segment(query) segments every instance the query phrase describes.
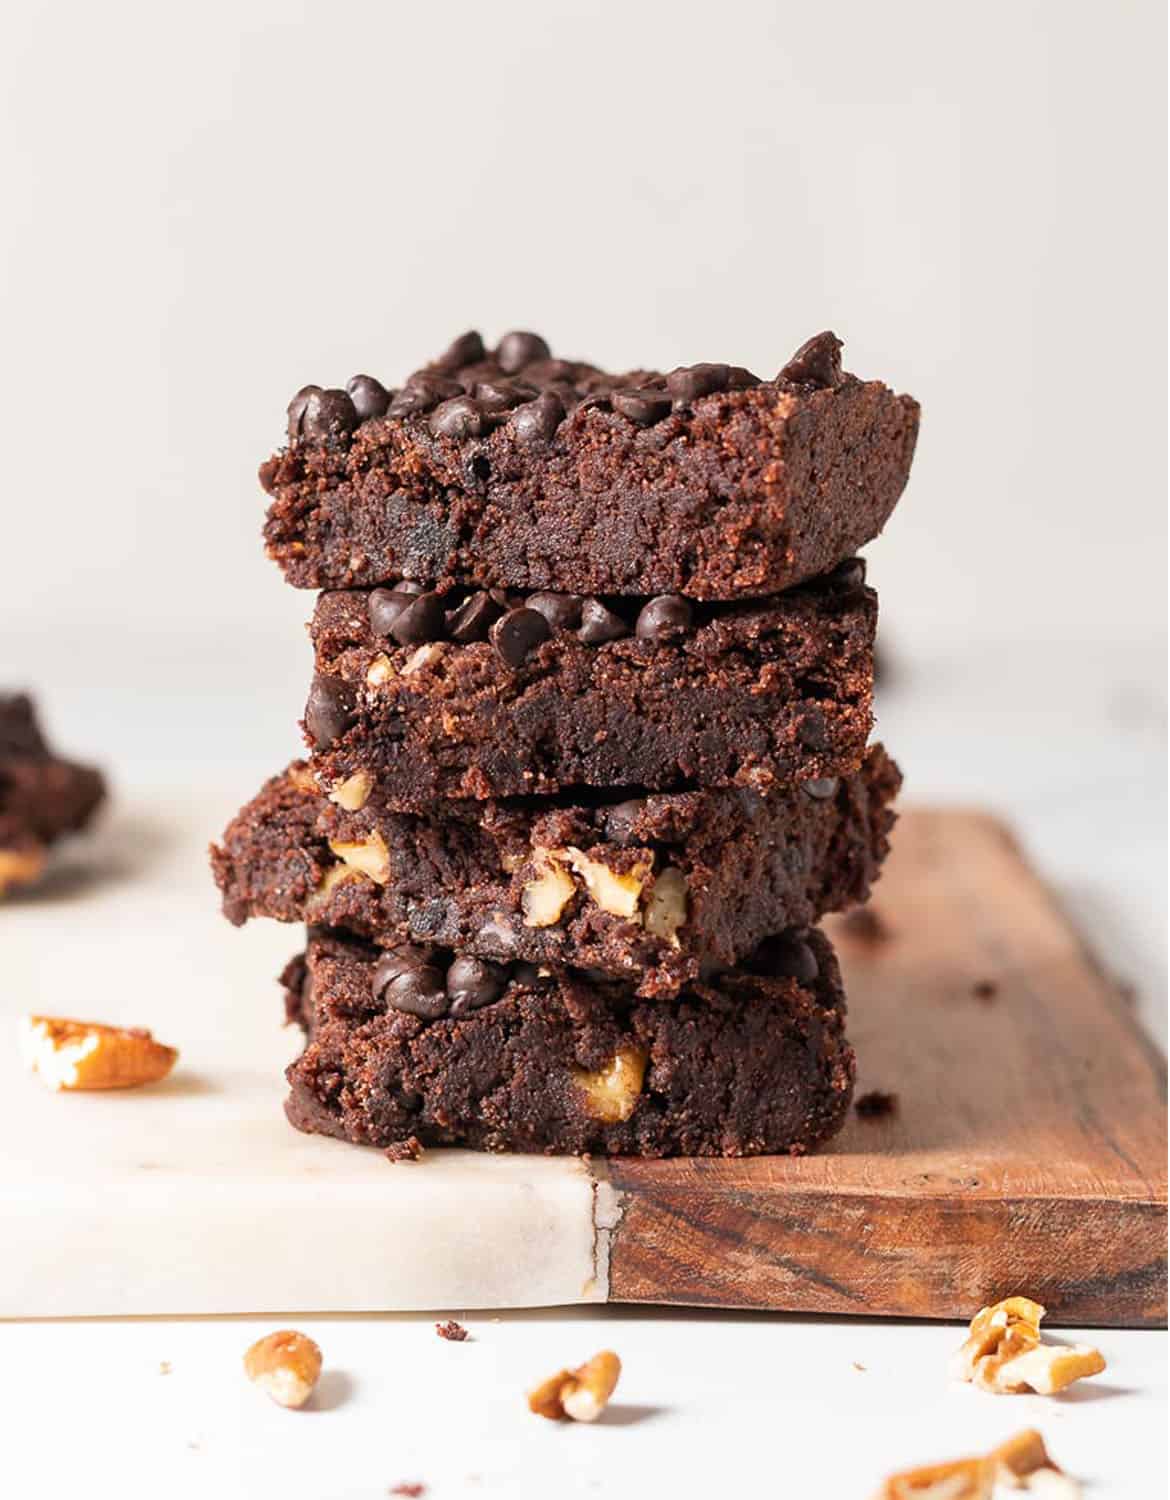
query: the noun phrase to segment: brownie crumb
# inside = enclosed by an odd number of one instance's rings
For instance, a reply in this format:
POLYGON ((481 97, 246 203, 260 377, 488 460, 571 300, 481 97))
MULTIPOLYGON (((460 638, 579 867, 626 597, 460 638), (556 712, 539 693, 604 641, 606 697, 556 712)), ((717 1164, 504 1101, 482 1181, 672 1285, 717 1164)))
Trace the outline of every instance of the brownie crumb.
POLYGON ((390 1495, 406 1497, 419 1497, 427 1493, 427 1486, 420 1482, 403 1482, 391 1487, 388 1491, 390 1495))
POLYGON ((972 987, 972 994, 978 999, 985 1001, 992 1001, 998 995, 998 986, 993 980, 979 980, 972 987))
POLYGON ((416 1136, 412 1135, 403 1140, 393 1142, 383 1150, 387 1160, 393 1163, 418 1161, 424 1153, 424 1147, 416 1136))
POLYGON ((888 1116, 898 1112, 899 1100, 897 1093, 872 1090, 858 1097, 855 1103, 855 1109, 859 1117, 865 1119, 876 1119, 888 1116))
POLYGON ((859 907, 847 913, 843 919, 843 927, 850 937, 863 942, 875 944, 888 940, 891 936, 890 927, 873 907, 859 907))
POLYGON ((466 1341, 469 1337, 468 1331, 461 1324, 454 1320, 448 1320, 444 1322, 435 1324, 437 1335, 446 1340, 459 1342, 466 1341))

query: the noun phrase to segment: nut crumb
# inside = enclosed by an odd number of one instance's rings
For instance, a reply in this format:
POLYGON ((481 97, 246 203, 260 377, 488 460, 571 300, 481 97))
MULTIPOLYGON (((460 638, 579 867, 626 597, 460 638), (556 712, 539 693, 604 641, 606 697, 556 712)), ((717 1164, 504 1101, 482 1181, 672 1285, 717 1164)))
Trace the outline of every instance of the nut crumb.
POLYGON ((562 1370, 539 1385, 529 1393, 528 1402, 531 1412, 551 1420, 569 1419, 588 1422, 596 1420, 607 1406, 620 1377, 621 1361, 613 1351, 603 1351, 573 1371, 562 1370))
POLYGON ((869 1120, 887 1117, 898 1112, 900 1098, 896 1092, 886 1092, 879 1090, 870 1090, 856 1099, 854 1108, 860 1118, 869 1120))
POLYGON ((888 924, 872 906, 862 906, 849 911, 842 919, 842 928, 849 937, 861 942, 878 944, 889 940, 892 934, 888 924))
POLYGON ((996 1473, 994 1462, 985 1457, 971 1457, 954 1461, 924 1466, 889 1476, 873 1500, 992 1500, 996 1473))
POLYGON ((43 845, 31 844, 20 848, 0 849, 0 898, 4 897, 7 893, 35 883, 43 875, 48 855, 43 845))
POLYGON ((403 1140, 394 1142, 385 1148, 383 1154, 390 1163, 413 1162, 418 1161, 424 1154, 424 1147, 415 1135, 411 1135, 403 1140))
POLYGON ((159 1362, 158 1373, 162 1376, 169 1376, 172 1372, 172 1364, 167 1359, 159 1362))
POLYGON ((605 1123, 625 1122, 631 1117, 637 1105, 644 1081, 648 1058, 641 1049, 627 1046, 619 1049, 606 1067, 593 1071, 574 1066, 572 1070, 573 1081, 581 1091, 588 1111, 592 1117, 605 1123))
POLYGON ((1052 1500, 1078 1500, 1082 1493, 1080 1484, 1062 1470, 1048 1454, 1042 1435, 1036 1429, 1026 1429, 1016 1434, 994 1449, 989 1457, 996 1467, 996 1476, 999 1483, 1007 1488, 1028 1490, 1034 1493, 1050 1496, 1052 1500))
POLYGON ((956 1354, 952 1365, 954 1376, 995 1394, 1012 1394, 1028 1391, 1044 1395, 1057 1394, 1078 1379, 1104 1372, 1107 1364, 1098 1349, 1083 1345, 1043 1345, 1038 1327, 1046 1311, 1040 1303, 1016 1295, 984 1308, 970 1322, 968 1337, 956 1354))
POLYGON ((415 1500, 427 1492, 427 1486, 421 1482, 401 1482, 390 1487, 388 1493, 394 1496, 411 1497, 415 1500))
POLYGON ((322 1357, 319 1346, 311 1339, 296 1330, 281 1330, 263 1337, 250 1347, 243 1358, 246 1376, 278 1404, 287 1408, 301 1408, 311 1395, 321 1373, 322 1357))
POLYGON ((164 1079, 173 1069, 179 1055, 177 1050, 155 1041, 149 1029, 126 1028, 62 1018, 33 1015, 23 1018, 20 1042, 25 1063, 49 1088, 60 1091, 117 1089, 143 1086, 164 1079))
POLYGON ((852 1368, 857 1371, 863 1373, 867 1373, 866 1367, 857 1361, 852 1361, 852 1368))
POLYGON ((998 986, 995 981, 985 979, 975 982, 972 986, 972 993, 976 998, 986 1002, 993 1000, 998 994, 998 986))
POLYGON ((469 1334, 465 1327, 453 1319, 434 1324, 439 1337, 449 1341, 461 1342, 468 1340, 469 1334))

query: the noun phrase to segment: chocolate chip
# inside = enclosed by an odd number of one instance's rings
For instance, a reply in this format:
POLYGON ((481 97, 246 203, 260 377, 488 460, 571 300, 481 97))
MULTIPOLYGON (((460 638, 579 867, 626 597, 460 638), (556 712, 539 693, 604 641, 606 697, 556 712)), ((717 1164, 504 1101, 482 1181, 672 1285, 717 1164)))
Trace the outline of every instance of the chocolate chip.
POLYGON ((429 592, 415 595, 390 623, 388 634, 401 645, 415 645, 431 642, 442 638, 445 627, 445 614, 440 596, 436 593, 429 592))
POLYGON ((840 384, 842 376, 841 355, 842 341, 830 331, 824 331, 805 342, 779 372, 779 378, 798 384, 819 388, 833 388, 840 384))
POLYGON ((796 932, 788 931, 764 940, 751 959, 751 967, 758 972, 777 977, 791 977, 806 986, 818 978, 819 966, 812 948, 796 932))
POLYGON ((445 370, 456 369, 482 361, 487 357, 481 335, 476 331, 469 331, 454 340, 435 362, 436 366, 445 370))
POLYGON ((447 630, 450 638, 461 645, 487 640, 490 628, 503 612, 503 607, 486 592, 480 592, 472 595, 447 615, 447 630))
POLYGON ((437 968, 426 966, 403 972, 386 985, 382 997, 391 1008, 429 1020, 441 1018, 448 1011, 448 1000, 443 972, 437 968))
POLYGON ((506 973, 500 966, 474 956, 459 956, 453 962, 446 973, 446 988, 452 1015, 459 1015, 482 1008, 497 999, 506 985, 506 973))
POLYGON ((430 411, 442 401, 462 394, 462 387, 459 382, 437 375, 421 374, 410 377, 406 385, 390 403, 388 415, 396 418, 430 411))
POLYGON ((472 397, 461 395, 444 401, 433 413, 428 422, 431 433, 437 436, 443 436, 459 441, 482 434, 484 427, 483 412, 472 397))
POLYGON ((604 824, 607 839, 618 844, 625 844, 633 840, 635 827, 645 808, 645 802, 640 799, 629 799, 606 809, 604 824))
POLYGON ((501 918, 491 918, 480 930, 477 937, 477 944, 481 947, 491 947, 498 956, 511 959, 517 949, 518 941, 517 936, 512 926, 501 918))
POLYGON ((549 976, 543 973, 537 965, 526 962, 519 962, 513 968, 511 976, 514 983, 520 984, 531 987, 538 987, 547 983, 549 976))
POLYGON ((374 635, 381 637, 389 635, 391 627, 397 618, 410 603, 417 592, 417 588, 407 592, 405 588, 399 587, 394 589, 380 588, 374 589, 367 598, 367 612, 371 630, 374 635))
POLYGON ((826 581, 836 593, 843 595, 855 593, 864 587, 866 579, 866 562, 860 558, 851 558, 841 563, 826 576, 826 581))
POLYGON ((496 361, 505 374, 515 373, 529 363, 550 358, 551 352, 545 340, 534 333, 523 331, 512 331, 503 336, 496 351, 496 361))
POLYGON ((813 778, 801 783, 802 789, 807 796, 816 801, 828 800, 835 796, 839 785, 839 778, 813 778))
POLYGON ((525 602, 527 607, 543 615, 553 631, 574 629, 579 625, 581 618, 582 600, 580 596, 548 591, 540 591, 529 596, 525 602))
POLYGON ((534 609, 521 607, 509 611, 491 627, 490 638, 498 654, 507 665, 517 668, 523 664, 532 650, 551 635, 549 624, 544 615, 534 609))
POLYGON ((537 390, 533 387, 519 383, 501 379, 478 382, 475 387, 474 396, 482 411, 490 415, 495 415, 507 411, 525 401, 529 401, 538 396, 537 390))
POLYGON ((536 400, 520 406, 511 414, 510 425, 518 441, 524 443, 550 440, 565 415, 565 407, 560 398, 555 392, 545 391, 536 400))
POLYGON ((341 677, 319 674, 313 678, 305 710, 305 725, 317 749, 324 750, 334 743, 352 724, 356 716, 356 697, 352 688, 341 677))
POLYGON ((733 390, 740 390, 754 388, 762 383, 761 378, 744 367, 729 366, 728 389, 733 390))
POLYGON ((414 944, 402 944, 386 951, 374 969, 371 979, 371 988, 375 998, 380 998, 387 985, 402 975, 431 965, 431 952, 414 944))
POLYGON ((583 601, 581 612, 581 625, 577 633, 580 640, 588 645, 601 645, 629 635, 629 628, 625 621, 596 598, 589 598, 583 601))
POLYGON ((809 749, 818 750, 825 748, 827 741, 827 726, 823 715, 820 710, 813 709, 807 711, 798 721, 797 732, 800 742, 809 749))
POLYGON ((321 386, 310 384, 301 388, 290 401, 286 409, 287 417, 287 433, 290 440, 297 438, 301 435, 301 426, 306 405, 310 396, 321 392, 321 386))
POLYGON ((394 585, 394 592, 412 596, 416 596, 428 591, 422 583, 408 579, 403 579, 394 585))
POLYGON ((612 392, 608 389, 594 390, 579 401, 576 410, 583 412, 593 408, 601 411, 610 411, 613 407, 612 392))
POLYGON ((678 637, 689 628, 693 615, 692 605, 686 599, 676 595, 661 595, 649 601, 641 610, 636 621, 635 632, 637 638, 654 643, 661 643, 678 637))
POLYGON ((612 391, 611 398, 614 409, 629 420, 639 425, 648 426, 664 418, 671 410, 671 397, 667 392, 650 388, 635 388, 612 391))
POLYGON ((351 432, 358 423, 358 416, 352 400, 345 390, 331 389, 311 392, 307 397, 300 421, 300 431, 303 436, 314 441, 324 441, 351 432))
POLYGON ((666 385, 676 407, 686 405, 706 395, 724 390, 728 386, 730 371, 726 364, 712 363, 701 363, 686 367, 679 367, 667 376, 666 385))
POLYGON ((386 411, 390 401, 390 394, 378 380, 368 375, 360 374, 352 377, 347 384, 346 390, 354 405, 359 422, 382 416, 386 411))

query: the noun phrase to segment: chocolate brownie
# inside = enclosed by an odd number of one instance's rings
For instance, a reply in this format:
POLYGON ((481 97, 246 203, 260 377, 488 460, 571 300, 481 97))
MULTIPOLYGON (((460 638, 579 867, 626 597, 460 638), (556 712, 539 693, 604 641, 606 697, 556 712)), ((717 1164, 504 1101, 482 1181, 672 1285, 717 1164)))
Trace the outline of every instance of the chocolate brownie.
POLYGON ((261 483, 272 498, 264 531, 268 551, 296 587, 349 588, 405 577, 442 589, 453 584, 630 595, 678 592, 700 600, 772 595, 831 569, 880 532, 905 486, 916 442, 920 408, 913 399, 841 371, 840 342, 831 332, 813 338, 770 380, 722 363, 613 375, 581 362, 553 359, 543 338, 511 332, 491 351, 471 332, 393 391, 368 375, 355 376, 344 390, 305 386, 288 405, 288 446, 260 468, 261 483))
POLYGON ((886 853, 900 774, 879 745, 855 774, 760 794, 734 788, 624 799, 491 801, 441 804, 423 816, 392 811, 376 783, 359 776, 326 798, 303 762, 272 779, 229 825, 211 861, 230 921, 263 916, 342 928, 385 946, 411 941, 436 943, 481 957, 589 969, 627 980, 644 996, 671 995, 714 965, 735 966, 768 935, 866 900, 886 853))
POLYGON ((63 835, 79 830, 87 823, 105 795, 104 781, 98 770, 60 758, 52 752, 41 731, 31 699, 26 694, 0 695, 0 897, 7 891, 37 880, 45 867, 47 847, 63 835))
POLYGON ((671 1001, 640 1001, 626 987, 573 974, 542 974, 526 965, 498 967, 444 951, 382 950, 330 932, 312 935, 306 955, 285 970, 287 1012, 307 1030, 307 1049, 289 1069, 288 1118, 299 1128, 385 1148, 411 1136, 424 1145, 458 1144, 493 1150, 623 1154, 735 1156, 806 1151, 837 1131, 848 1109, 855 1066, 844 1032, 845 1001, 835 956, 823 935, 812 930, 771 939, 746 968, 694 986, 671 1001))
POLYGON ((861 764, 871 724, 872 654, 877 598, 864 584, 864 564, 852 559, 824 578, 772 599, 734 604, 695 604, 676 595, 629 601, 542 593, 511 596, 477 592, 336 591, 320 596, 311 627, 317 670, 306 707, 306 740, 316 751, 313 768, 331 784, 359 772, 372 773, 399 810, 428 811, 435 799, 546 795, 579 785, 674 790, 703 786, 740 786, 762 791, 795 780, 849 774, 861 764))

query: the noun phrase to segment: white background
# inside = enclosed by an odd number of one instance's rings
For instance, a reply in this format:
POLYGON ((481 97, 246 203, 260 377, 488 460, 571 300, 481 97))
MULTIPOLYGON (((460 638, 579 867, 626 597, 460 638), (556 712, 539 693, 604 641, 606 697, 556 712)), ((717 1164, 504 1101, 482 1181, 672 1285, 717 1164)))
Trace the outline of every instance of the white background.
MULTIPOLYGON (((978 801, 1010 814, 1110 968, 1137 985, 1142 1014, 1164 1034, 1165 12, 1158 0, 772 3, 563 3, 137 4, 12 6, 0 50, 0 401, 4 430, 0 683, 35 685, 63 742, 111 766, 124 819, 146 785, 207 807, 208 834, 294 751, 309 662, 299 628, 310 607, 261 555, 255 466, 281 438, 284 401, 303 382, 339 383, 363 368, 391 383, 465 328, 536 327, 561 352, 620 366, 729 359, 770 375, 806 335, 830 325, 846 339, 846 366, 918 395, 925 415, 913 482, 885 537, 869 551, 896 674, 882 701, 882 731, 907 771, 909 796, 978 801)), ((398 1478, 445 1477, 435 1494, 549 1483, 552 1437, 494 1414, 499 1389, 612 1338, 588 1315, 491 1324, 491 1345, 431 1348, 425 1323, 350 1320, 321 1335, 355 1386, 350 1399, 290 1430, 237 1391, 236 1361, 247 1331, 236 1323, 0 1328, 15 1386, 4 1409, 30 1439, 150 1414, 149 1461, 101 1465, 127 1496, 187 1462, 185 1443, 214 1434, 208 1478, 222 1493, 269 1494, 264 1474, 311 1475, 311 1494, 377 1494, 398 1478)), ((709 1493, 719 1473, 843 1497, 900 1462, 943 1455, 1036 1418, 930 1392, 953 1331, 707 1317, 623 1322, 631 1401, 665 1409, 615 1430, 563 1435, 588 1460, 579 1480, 619 1495, 668 1476, 676 1493, 709 1493), (847 1482, 822 1477, 834 1447, 849 1449, 847 1482), (923 1420, 892 1420, 908 1379, 923 1420), (741 1452, 747 1430, 773 1445, 741 1452)), ((1094 1497, 1157 1493, 1150 1396, 1162 1394, 1160 1336, 1112 1336, 1123 1369, 1106 1397, 1064 1405, 1042 1422, 1061 1458, 1096 1478, 1094 1497)), ((266 941, 223 928, 224 945, 257 942, 257 982, 269 986, 266 941)))

